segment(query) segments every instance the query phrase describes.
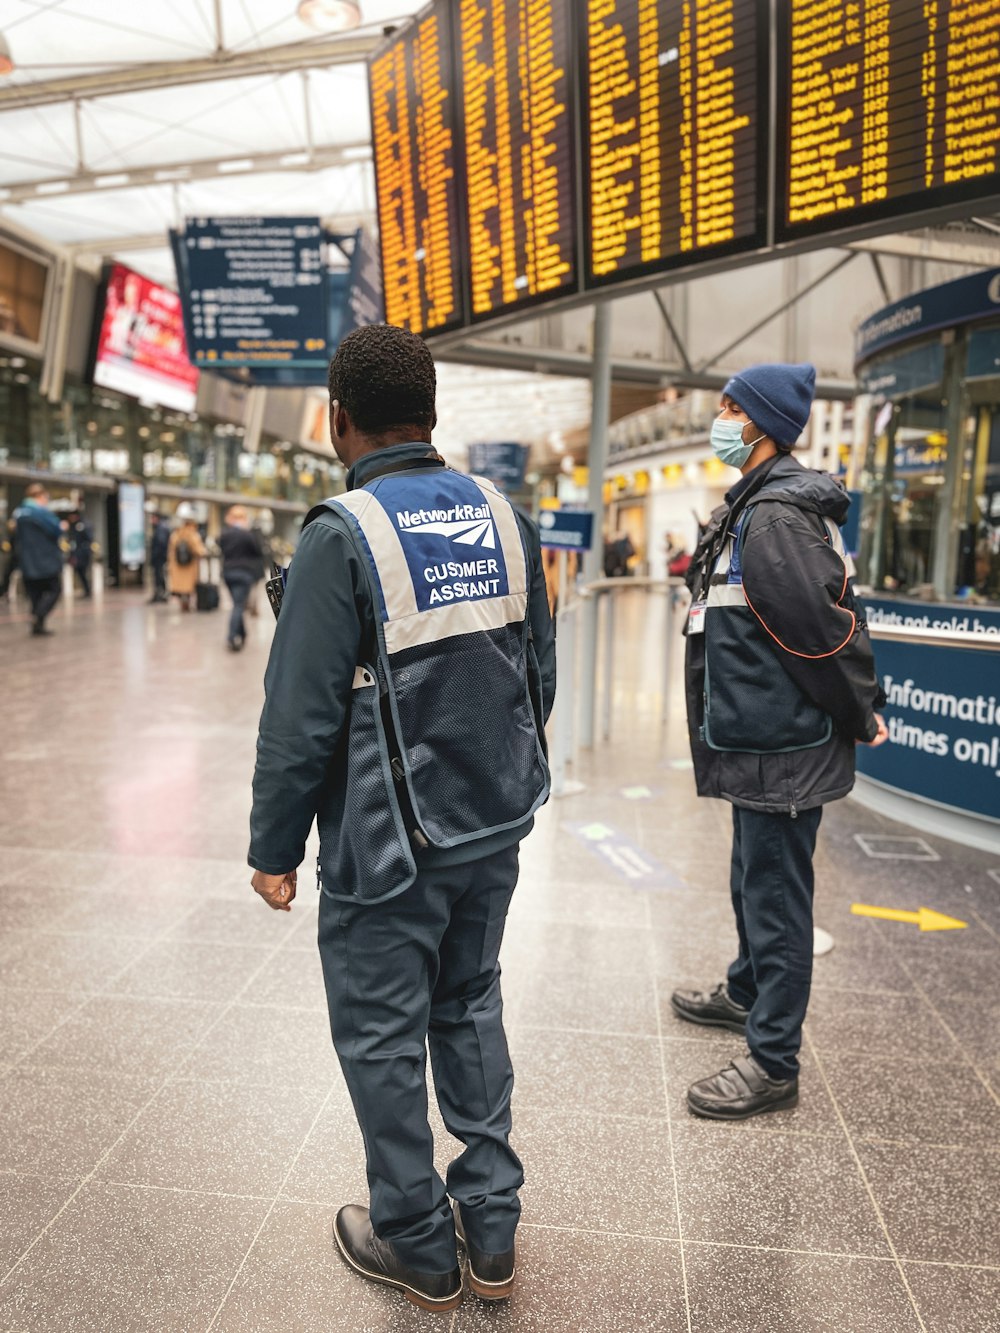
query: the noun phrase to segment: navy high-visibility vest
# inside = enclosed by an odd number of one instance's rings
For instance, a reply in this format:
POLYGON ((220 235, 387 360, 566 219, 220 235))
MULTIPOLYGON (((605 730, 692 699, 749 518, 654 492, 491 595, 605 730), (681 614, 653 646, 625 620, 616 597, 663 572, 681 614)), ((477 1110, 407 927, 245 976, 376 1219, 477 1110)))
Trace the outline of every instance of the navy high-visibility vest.
POLYGON ((541 686, 527 615, 530 572, 518 520, 511 505, 490 482, 442 468, 389 474, 323 505, 345 517, 368 573, 377 622, 376 660, 361 662, 355 676, 349 719, 344 821, 338 836, 337 854, 330 858, 324 847, 323 866, 337 865, 337 883, 322 882, 325 890, 337 897, 375 901, 403 891, 415 878, 415 847, 455 848, 523 824, 549 796, 549 783, 541 708, 541 686))
MULTIPOLYGON (((741 533, 755 505, 750 504, 727 537, 711 577, 705 611, 705 664, 702 737, 711 749, 758 754, 787 753, 825 745, 832 733, 832 718, 806 697, 782 668, 779 655, 785 650, 752 608, 743 583, 741 533)), ((830 519, 818 518, 825 530, 825 538, 845 563, 845 587, 855 568, 846 550, 839 527, 830 519)))

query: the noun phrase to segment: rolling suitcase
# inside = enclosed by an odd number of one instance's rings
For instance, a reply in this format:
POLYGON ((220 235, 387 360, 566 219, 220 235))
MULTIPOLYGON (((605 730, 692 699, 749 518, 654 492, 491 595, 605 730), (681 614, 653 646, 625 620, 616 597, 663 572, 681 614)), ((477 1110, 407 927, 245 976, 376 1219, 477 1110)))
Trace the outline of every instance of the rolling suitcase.
POLYGON ((219 608, 220 602, 220 592, 217 578, 212 577, 216 574, 216 562, 209 558, 201 559, 199 571, 199 580, 196 586, 196 607, 199 612, 206 611, 213 611, 219 608))

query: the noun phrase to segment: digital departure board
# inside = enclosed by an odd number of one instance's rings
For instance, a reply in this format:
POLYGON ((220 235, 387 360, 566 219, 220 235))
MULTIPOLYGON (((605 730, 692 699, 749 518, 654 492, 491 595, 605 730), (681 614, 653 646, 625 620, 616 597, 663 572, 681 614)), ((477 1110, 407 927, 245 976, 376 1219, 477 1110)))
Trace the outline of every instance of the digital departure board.
POLYGON ((466 233, 472 319, 477 320, 576 289, 575 131, 571 73, 573 54, 568 0, 455 0, 459 35, 457 50, 463 97, 466 233))
POLYGON ((766 7, 753 0, 585 0, 583 154, 587 174, 586 277, 589 285, 615 281, 701 257, 761 245, 765 242, 765 192, 760 185, 766 151, 766 25, 766 7))
POLYGON ((370 94, 386 321, 426 335, 460 326, 464 318, 458 217, 457 156, 451 13, 449 0, 438 0, 386 48, 378 52, 369 66, 370 94))
POLYGON ((776 235, 780 241, 892 217, 902 213, 1000 194, 997 175, 1000 140, 1000 2, 996 0, 818 0, 787 0, 779 9, 778 161, 776 235))

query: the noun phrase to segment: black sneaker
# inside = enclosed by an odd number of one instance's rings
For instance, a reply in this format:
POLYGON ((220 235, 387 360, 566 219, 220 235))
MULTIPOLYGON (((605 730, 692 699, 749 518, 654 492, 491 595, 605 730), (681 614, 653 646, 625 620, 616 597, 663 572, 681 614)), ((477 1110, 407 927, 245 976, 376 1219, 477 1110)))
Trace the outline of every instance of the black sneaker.
POLYGON ((675 990, 671 997, 671 1006, 677 1016, 687 1021, 702 1025, 721 1027, 742 1034, 750 1012, 731 999, 725 983, 720 983, 709 993, 691 990, 675 990))
POLYGON ((483 1300, 494 1301, 508 1299, 513 1291, 516 1275, 515 1252, 513 1248, 501 1254, 492 1254, 480 1250, 467 1241, 459 1204, 455 1202, 454 1206, 455 1228, 458 1239, 465 1248, 469 1262, 469 1277, 471 1290, 483 1300))
POLYGON ((401 1262, 390 1243, 379 1239, 374 1233, 368 1209, 357 1205, 349 1205, 340 1209, 333 1224, 333 1236, 339 1252, 347 1264, 363 1277, 400 1290, 409 1301, 425 1311, 448 1312, 458 1307, 462 1298, 462 1279, 459 1267, 446 1274, 425 1273, 410 1268, 401 1262))
POLYGON ((692 1085, 688 1092, 687 1103, 691 1112, 700 1117, 721 1120, 743 1120, 762 1113, 794 1107, 798 1101, 798 1079, 779 1080, 769 1077, 752 1056, 748 1053, 735 1059, 732 1063, 715 1075, 692 1085))

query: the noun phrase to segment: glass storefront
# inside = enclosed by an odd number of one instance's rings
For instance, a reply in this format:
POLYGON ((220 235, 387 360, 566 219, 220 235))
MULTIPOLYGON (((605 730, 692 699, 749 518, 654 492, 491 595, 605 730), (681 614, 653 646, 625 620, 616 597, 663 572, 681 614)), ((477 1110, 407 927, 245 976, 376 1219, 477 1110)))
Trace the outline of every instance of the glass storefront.
MULTIPOLYGON (((970 279, 909 297, 909 310, 934 312, 935 328, 922 332, 915 317, 903 337, 858 363, 859 376, 867 394, 867 445, 854 483, 862 495, 858 567, 860 583, 876 591, 924 601, 961 601, 976 604, 1000 603, 1000 274, 980 274, 984 307, 964 315, 970 279), (949 288, 956 288, 952 322, 948 318, 949 288)), ((863 325, 893 322, 895 306, 863 325)))
POLYGON ((215 423, 190 414, 146 406, 115 392, 67 381, 61 403, 51 404, 38 392, 38 366, 18 356, 0 356, 0 464, 44 470, 77 478, 101 477, 142 479, 154 494, 159 485, 200 491, 229 492, 249 498, 273 500, 307 508, 342 488, 343 469, 333 457, 319 455, 293 442, 264 436, 256 453, 245 450, 243 428, 229 423, 215 423))

